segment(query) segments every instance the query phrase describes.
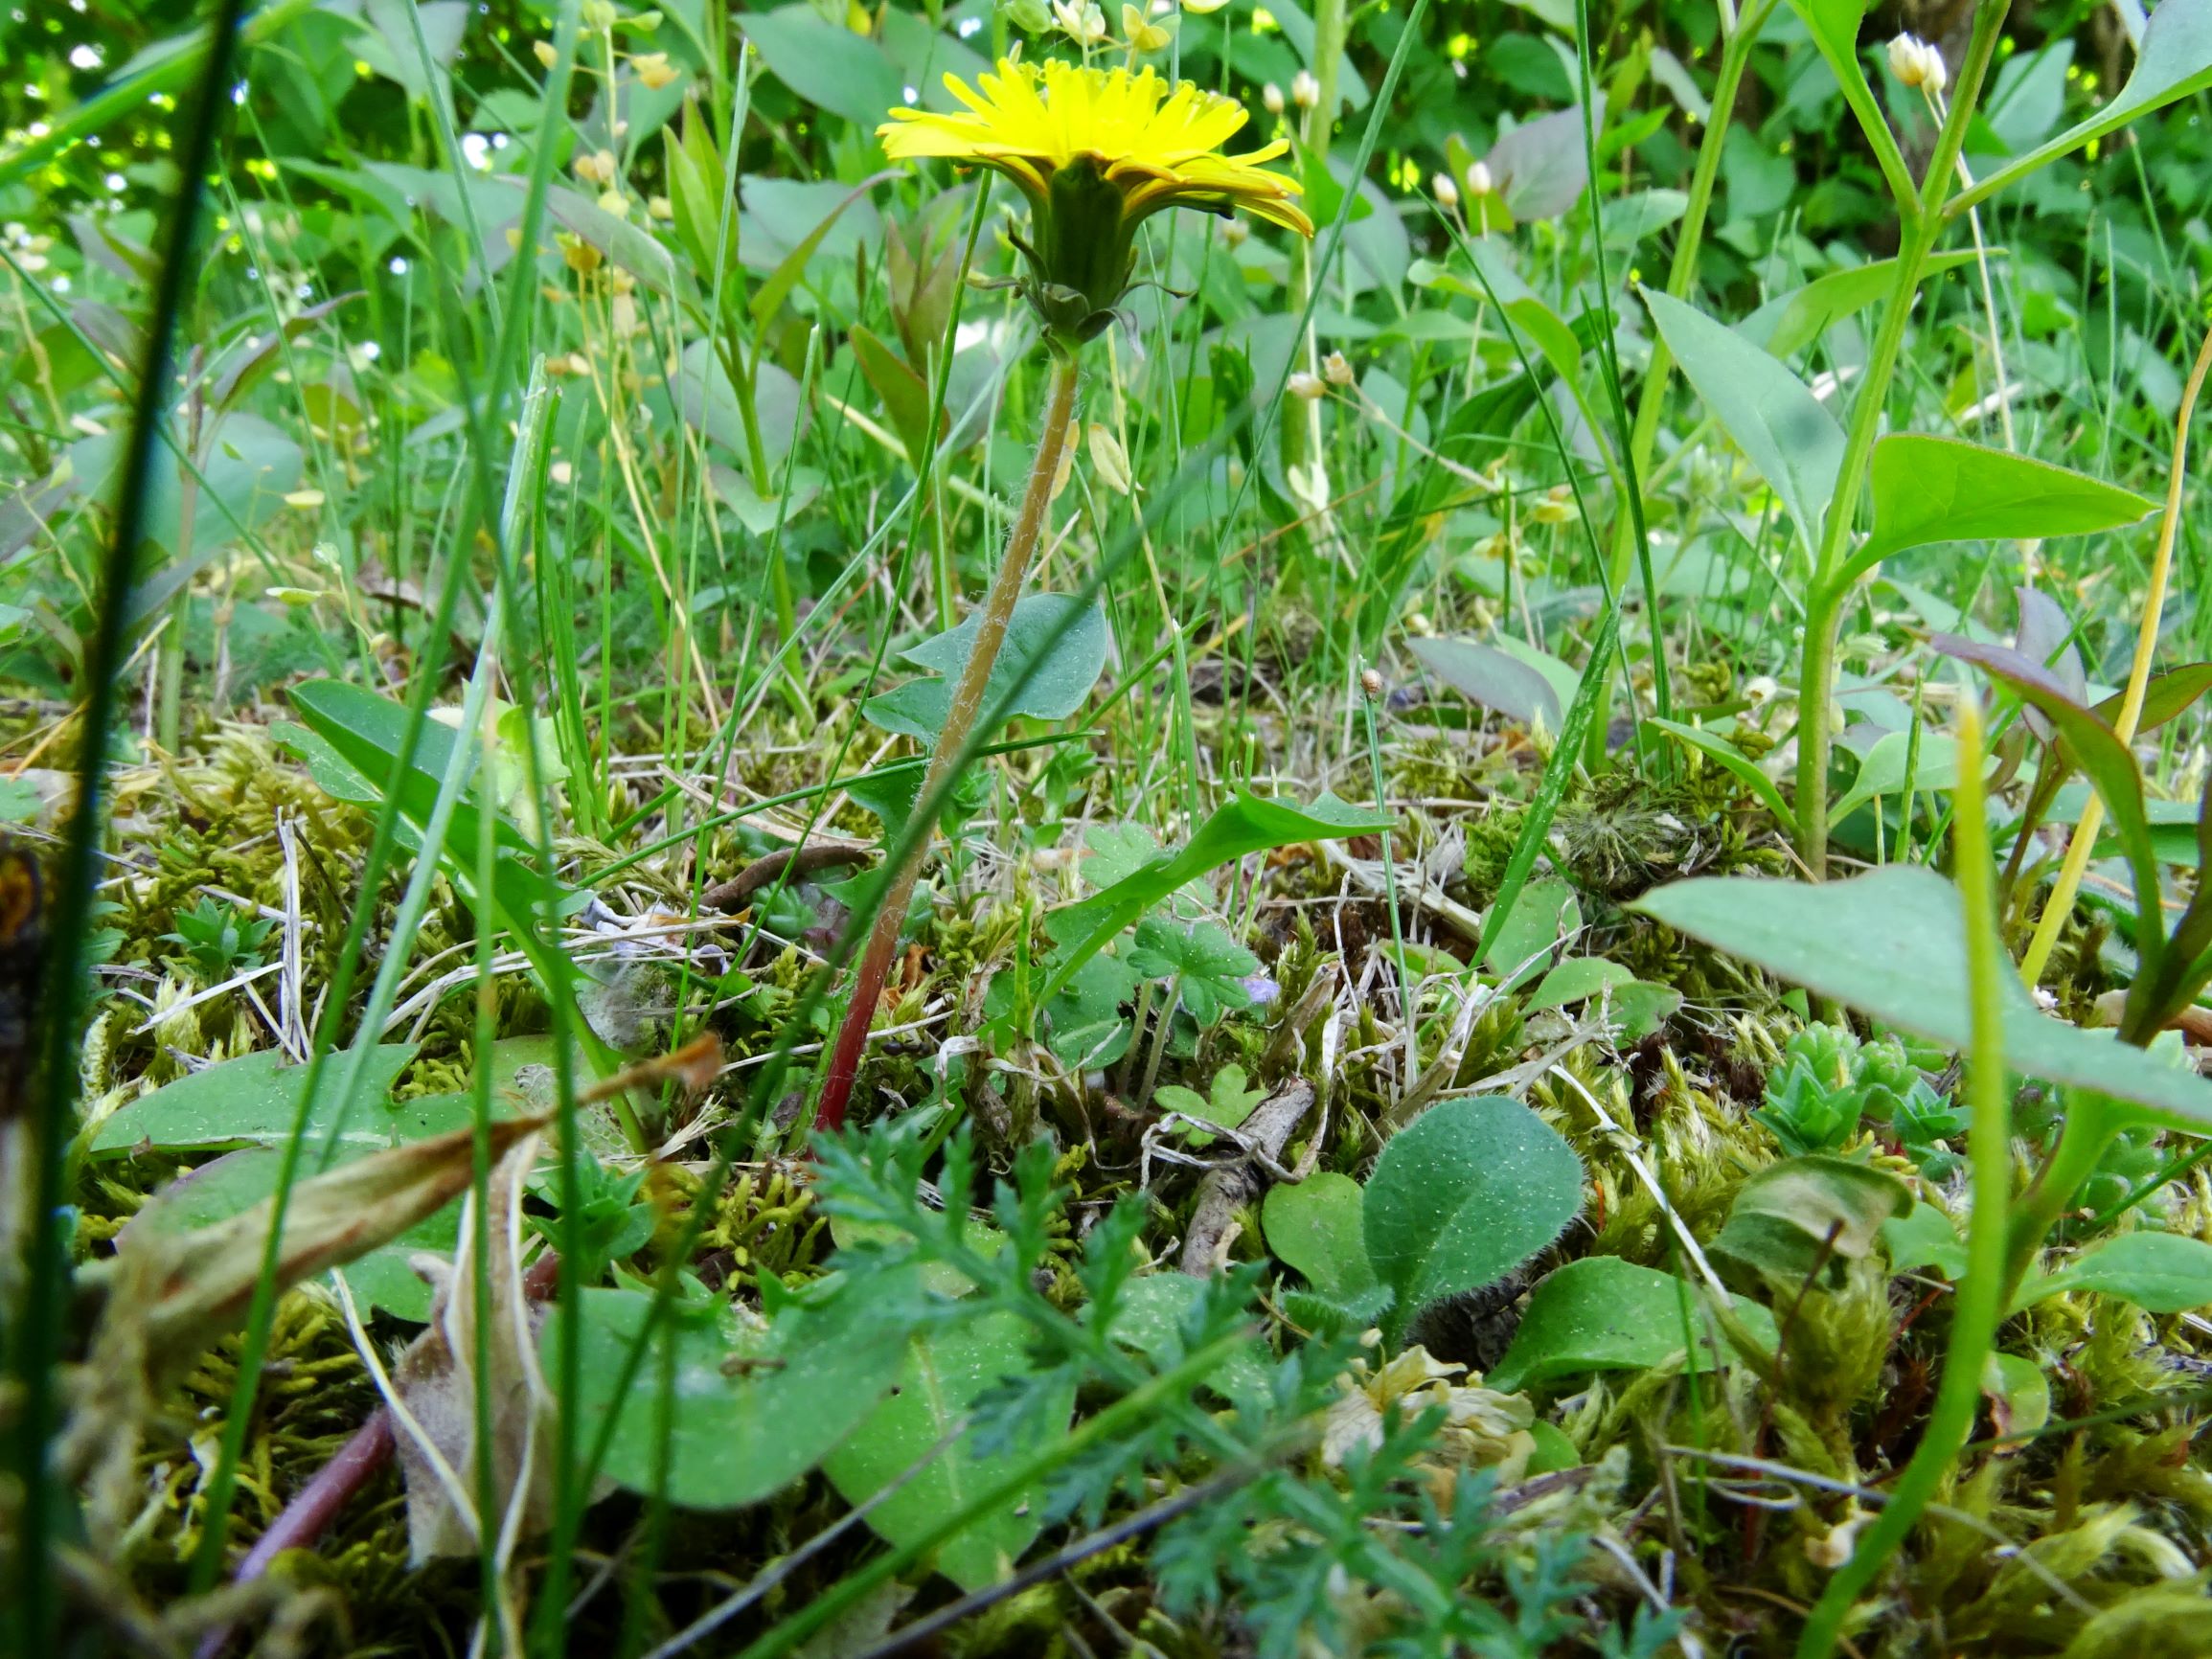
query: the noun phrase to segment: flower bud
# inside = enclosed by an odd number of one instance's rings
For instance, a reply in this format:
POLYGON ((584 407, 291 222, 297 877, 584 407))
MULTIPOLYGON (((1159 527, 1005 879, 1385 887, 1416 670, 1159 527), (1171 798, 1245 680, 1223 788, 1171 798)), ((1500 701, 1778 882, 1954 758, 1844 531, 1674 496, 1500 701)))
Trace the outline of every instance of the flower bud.
POLYGON ((1283 114, 1286 107, 1285 96, 1281 87, 1271 81, 1265 84, 1262 91, 1262 102, 1268 114, 1279 117, 1283 114))
POLYGON ((1243 219, 1233 217, 1221 221, 1220 234, 1225 244, 1232 249, 1239 247, 1248 239, 1250 233, 1248 224, 1243 219))
POLYGON ((1926 90, 1932 96, 1941 97, 1948 83, 1948 66, 1939 49, 1931 45, 1924 46, 1924 70, 1926 90))
POLYGON ((1469 193, 1478 198, 1492 194, 1494 189, 1494 183, 1491 170, 1485 161, 1477 160, 1471 165, 1467 177, 1469 193))
POLYGON ((1202 15, 1212 13, 1226 4, 1228 0, 1182 0, 1181 10, 1190 13, 1202 15))
POLYGON ((680 79, 681 71, 672 65, 666 53, 635 55, 631 59, 631 67, 641 82, 650 90, 658 90, 680 79))
POLYGON ((1355 374, 1349 362, 1340 352, 1332 351, 1323 361, 1323 376, 1331 384, 1342 387, 1351 387, 1355 381, 1355 374))
POLYGON ((558 60, 558 55, 552 43, 544 40, 534 41, 533 49, 534 55, 542 67, 551 69, 558 60))
POLYGON ((1432 191, 1437 202, 1446 209, 1457 208, 1460 200, 1460 193, 1457 186, 1448 171, 1438 171, 1431 180, 1432 191))
POLYGON ((1905 87, 1920 87, 1927 78, 1927 61, 1929 50, 1919 38, 1909 34, 1900 34, 1891 39, 1887 48, 1888 60, 1893 76, 1905 87))
POLYGON ((1294 78, 1291 88, 1291 99, 1300 109, 1311 109, 1318 103, 1320 96, 1318 81, 1310 71, 1300 70, 1294 78))
POLYGON ((1101 481, 1116 492, 1126 496, 1131 492, 1132 479, 1126 452, 1115 434, 1104 424, 1093 422, 1088 429, 1088 445, 1095 472, 1101 481))
POLYGON ((1289 396, 1309 401, 1320 398, 1326 391, 1325 383, 1320 377, 1306 371, 1299 371, 1290 375, 1286 388, 1289 396))

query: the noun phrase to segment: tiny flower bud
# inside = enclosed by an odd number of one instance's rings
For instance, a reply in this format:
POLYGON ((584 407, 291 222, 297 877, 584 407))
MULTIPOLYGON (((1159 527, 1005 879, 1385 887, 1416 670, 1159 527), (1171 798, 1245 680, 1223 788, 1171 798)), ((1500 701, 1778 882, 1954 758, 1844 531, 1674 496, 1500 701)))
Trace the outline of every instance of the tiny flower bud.
POLYGON ((648 211, 650 217, 660 221, 671 221, 673 217, 673 204, 669 196, 653 195, 648 199, 648 211))
POLYGON ((1300 70, 1294 78, 1291 88, 1291 99, 1300 109, 1311 109, 1319 102, 1320 91, 1317 80, 1310 71, 1300 70))
POLYGON ((1925 77, 1924 46, 1918 38, 1908 34, 1900 34, 1891 39, 1887 48, 1888 60, 1893 76, 1905 87, 1921 86, 1925 77))
POLYGON ((1268 114, 1281 117, 1286 107, 1286 101, 1282 88, 1277 84, 1270 81, 1265 84, 1262 90, 1262 102, 1268 114))
POLYGON ((627 198, 619 189, 609 189, 599 196, 596 204, 602 211, 619 218, 627 217, 628 209, 627 198))
POLYGON ((1924 65, 1925 88, 1931 96, 1940 97, 1946 89, 1948 82, 1948 66, 1939 49, 1931 45, 1924 46, 1924 65))
POLYGON ((582 0, 580 10, 580 18, 584 27, 597 31, 610 30, 619 17, 616 9, 608 0, 582 0))
POLYGON ((1088 444, 1094 468, 1101 481, 1116 492, 1125 495, 1130 494, 1132 481, 1127 454, 1114 433, 1104 424, 1093 422, 1088 430, 1088 444))
POLYGON ((1457 208, 1460 200, 1460 193, 1457 186, 1448 171, 1439 171, 1433 176, 1431 183, 1433 193, 1439 204, 1446 209, 1457 208))
POLYGON ((1494 193, 1494 184, 1492 172, 1485 161, 1477 160, 1470 167, 1467 177, 1469 193, 1477 198, 1487 196, 1494 193))
POLYGON ((1220 10, 1228 0, 1182 0, 1181 10, 1194 14, 1208 14, 1220 10))
POLYGON ((1379 697, 1382 694, 1384 688, 1383 678, 1378 670, 1372 668, 1367 668, 1361 671, 1359 678, 1362 693, 1371 700, 1379 697))
POLYGON ((650 90, 659 90, 679 79, 681 72, 672 65, 666 53, 637 55, 631 58, 631 67, 641 82, 650 90))
POLYGON ((1290 396, 1306 400, 1317 399, 1323 396, 1326 389, 1323 380, 1318 376, 1304 371, 1297 371, 1288 377, 1287 389, 1290 396))
POLYGON ((558 55, 552 43, 542 40, 534 42, 533 52, 540 65, 549 69, 557 63, 558 55))
POLYGON ((1355 383, 1355 374, 1350 364, 1341 352, 1333 351, 1323 361, 1323 375, 1329 383, 1342 387, 1349 387, 1355 383))
POLYGON ((1243 218, 1231 217, 1221 221, 1220 232, 1223 241, 1232 249, 1241 246, 1248 238, 1250 233, 1248 224, 1243 218))

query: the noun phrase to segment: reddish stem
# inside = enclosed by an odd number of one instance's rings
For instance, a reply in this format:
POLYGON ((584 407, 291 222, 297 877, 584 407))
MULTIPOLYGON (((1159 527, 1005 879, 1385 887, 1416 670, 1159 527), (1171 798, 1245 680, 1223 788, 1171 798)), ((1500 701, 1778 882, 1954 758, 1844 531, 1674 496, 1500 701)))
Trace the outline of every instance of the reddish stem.
MULTIPOLYGON (((264 1576, 278 1556, 289 1550, 311 1547, 396 1453, 396 1442, 390 1410, 380 1404, 344 1446, 299 1490, 243 1557, 232 1578, 240 1585, 264 1576)), ((525 1270, 522 1283, 525 1295, 535 1301, 550 1298, 558 1287, 559 1260, 557 1253, 547 1248, 525 1270)), ((219 1659, 232 1641, 237 1625, 226 1623, 210 1629, 194 1650, 194 1659, 219 1659)))
MULTIPOLYGON (((935 815, 979 715, 991 675, 1046 517, 1059 466, 1072 428, 1079 375, 1074 355, 1056 352, 1043 428, 1019 513, 1010 534, 1005 557, 988 597, 971 651, 950 701, 916 802, 916 814, 935 815)), ((814 1125, 832 1132, 842 1126, 860 1059, 885 985, 911 893, 928 845, 926 828, 886 884, 834 1045, 814 1118, 814 1125)))

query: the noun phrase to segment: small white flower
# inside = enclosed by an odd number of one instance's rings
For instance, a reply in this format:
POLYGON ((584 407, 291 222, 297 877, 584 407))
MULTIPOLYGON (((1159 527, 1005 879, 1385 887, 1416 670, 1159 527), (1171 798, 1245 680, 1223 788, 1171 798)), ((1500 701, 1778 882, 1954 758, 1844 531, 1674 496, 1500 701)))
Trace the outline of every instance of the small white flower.
POLYGON ((1321 398, 1327 388, 1319 376, 1304 371, 1292 373, 1288 378, 1287 390, 1291 397, 1310 401, 1321 398))
POLYGON ((1433 194, 1440 205, 1447 209, 1456 208, 1460 200, 1460 193, 1457 185, 1448 171, 1438 171, 1431 180, 1433 194))
POLYGON ((1311 109, 1319 102, 1320 89, 1316 79, 1310 71, 1300 70, 1294 78, 1290 94, 1293 102, 1301 109, 1311 109))
POLYGON ((1104 42, 1107 36, 1107 29, 1104 13, 1096 4, 1084 4, 1080 0, 1053 0, 1053 12, 1060 30, 1080 44, 1090 45, 1104 42))
POLYGON ((1271 81, 1265 84, 1262 90, 1262 102, 1268 114, 1280 117, 1286 108, 1286 100, 1282 87, 1271 81))
POLYGON ((1478 198, 1490 195, 1494 191, 1494 183, 1492 172, 1485 161, 1477 160, 1470 167, 1467 177, 1469 193, 1478 198))
POLYGON ((1334 351, 1323 360, 1323 375, 1329 383, 1341 387, 1351 387, 1355 382, 1355 375, 1351 365, 1341 352, 1334 351))

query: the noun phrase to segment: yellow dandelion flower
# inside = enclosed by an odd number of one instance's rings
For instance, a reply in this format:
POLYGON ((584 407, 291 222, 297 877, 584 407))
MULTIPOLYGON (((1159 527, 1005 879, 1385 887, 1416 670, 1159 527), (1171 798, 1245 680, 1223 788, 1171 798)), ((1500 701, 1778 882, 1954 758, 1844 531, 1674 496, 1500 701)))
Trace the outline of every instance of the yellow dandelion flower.
POLYGON ((947 113, 897 108, 878 130, 892 159, 939 157, 989 167, 1014 180, 1031 203, 1033 241, 1020 244, 1034 271, 1029 296, 1056 333, 1085 340, 1106 327, 1134 270, 1134 227, 1156 212, 1181 205, 1228 216, 1239 210, 1311 238, 1314 226, 1295 202, 1299 184, 1264 167, 1289 148, 1284 140, 1242 155, 1225 155, 1220 148, 1249 119, 1242 103, 1186 81, 1171 84, 1151 70, 1087 68, 1057 60, 1040 65, 1001 60, 997 73, 980 76, 978 91, 949 74, 945 82, 965 110, 947 113))

